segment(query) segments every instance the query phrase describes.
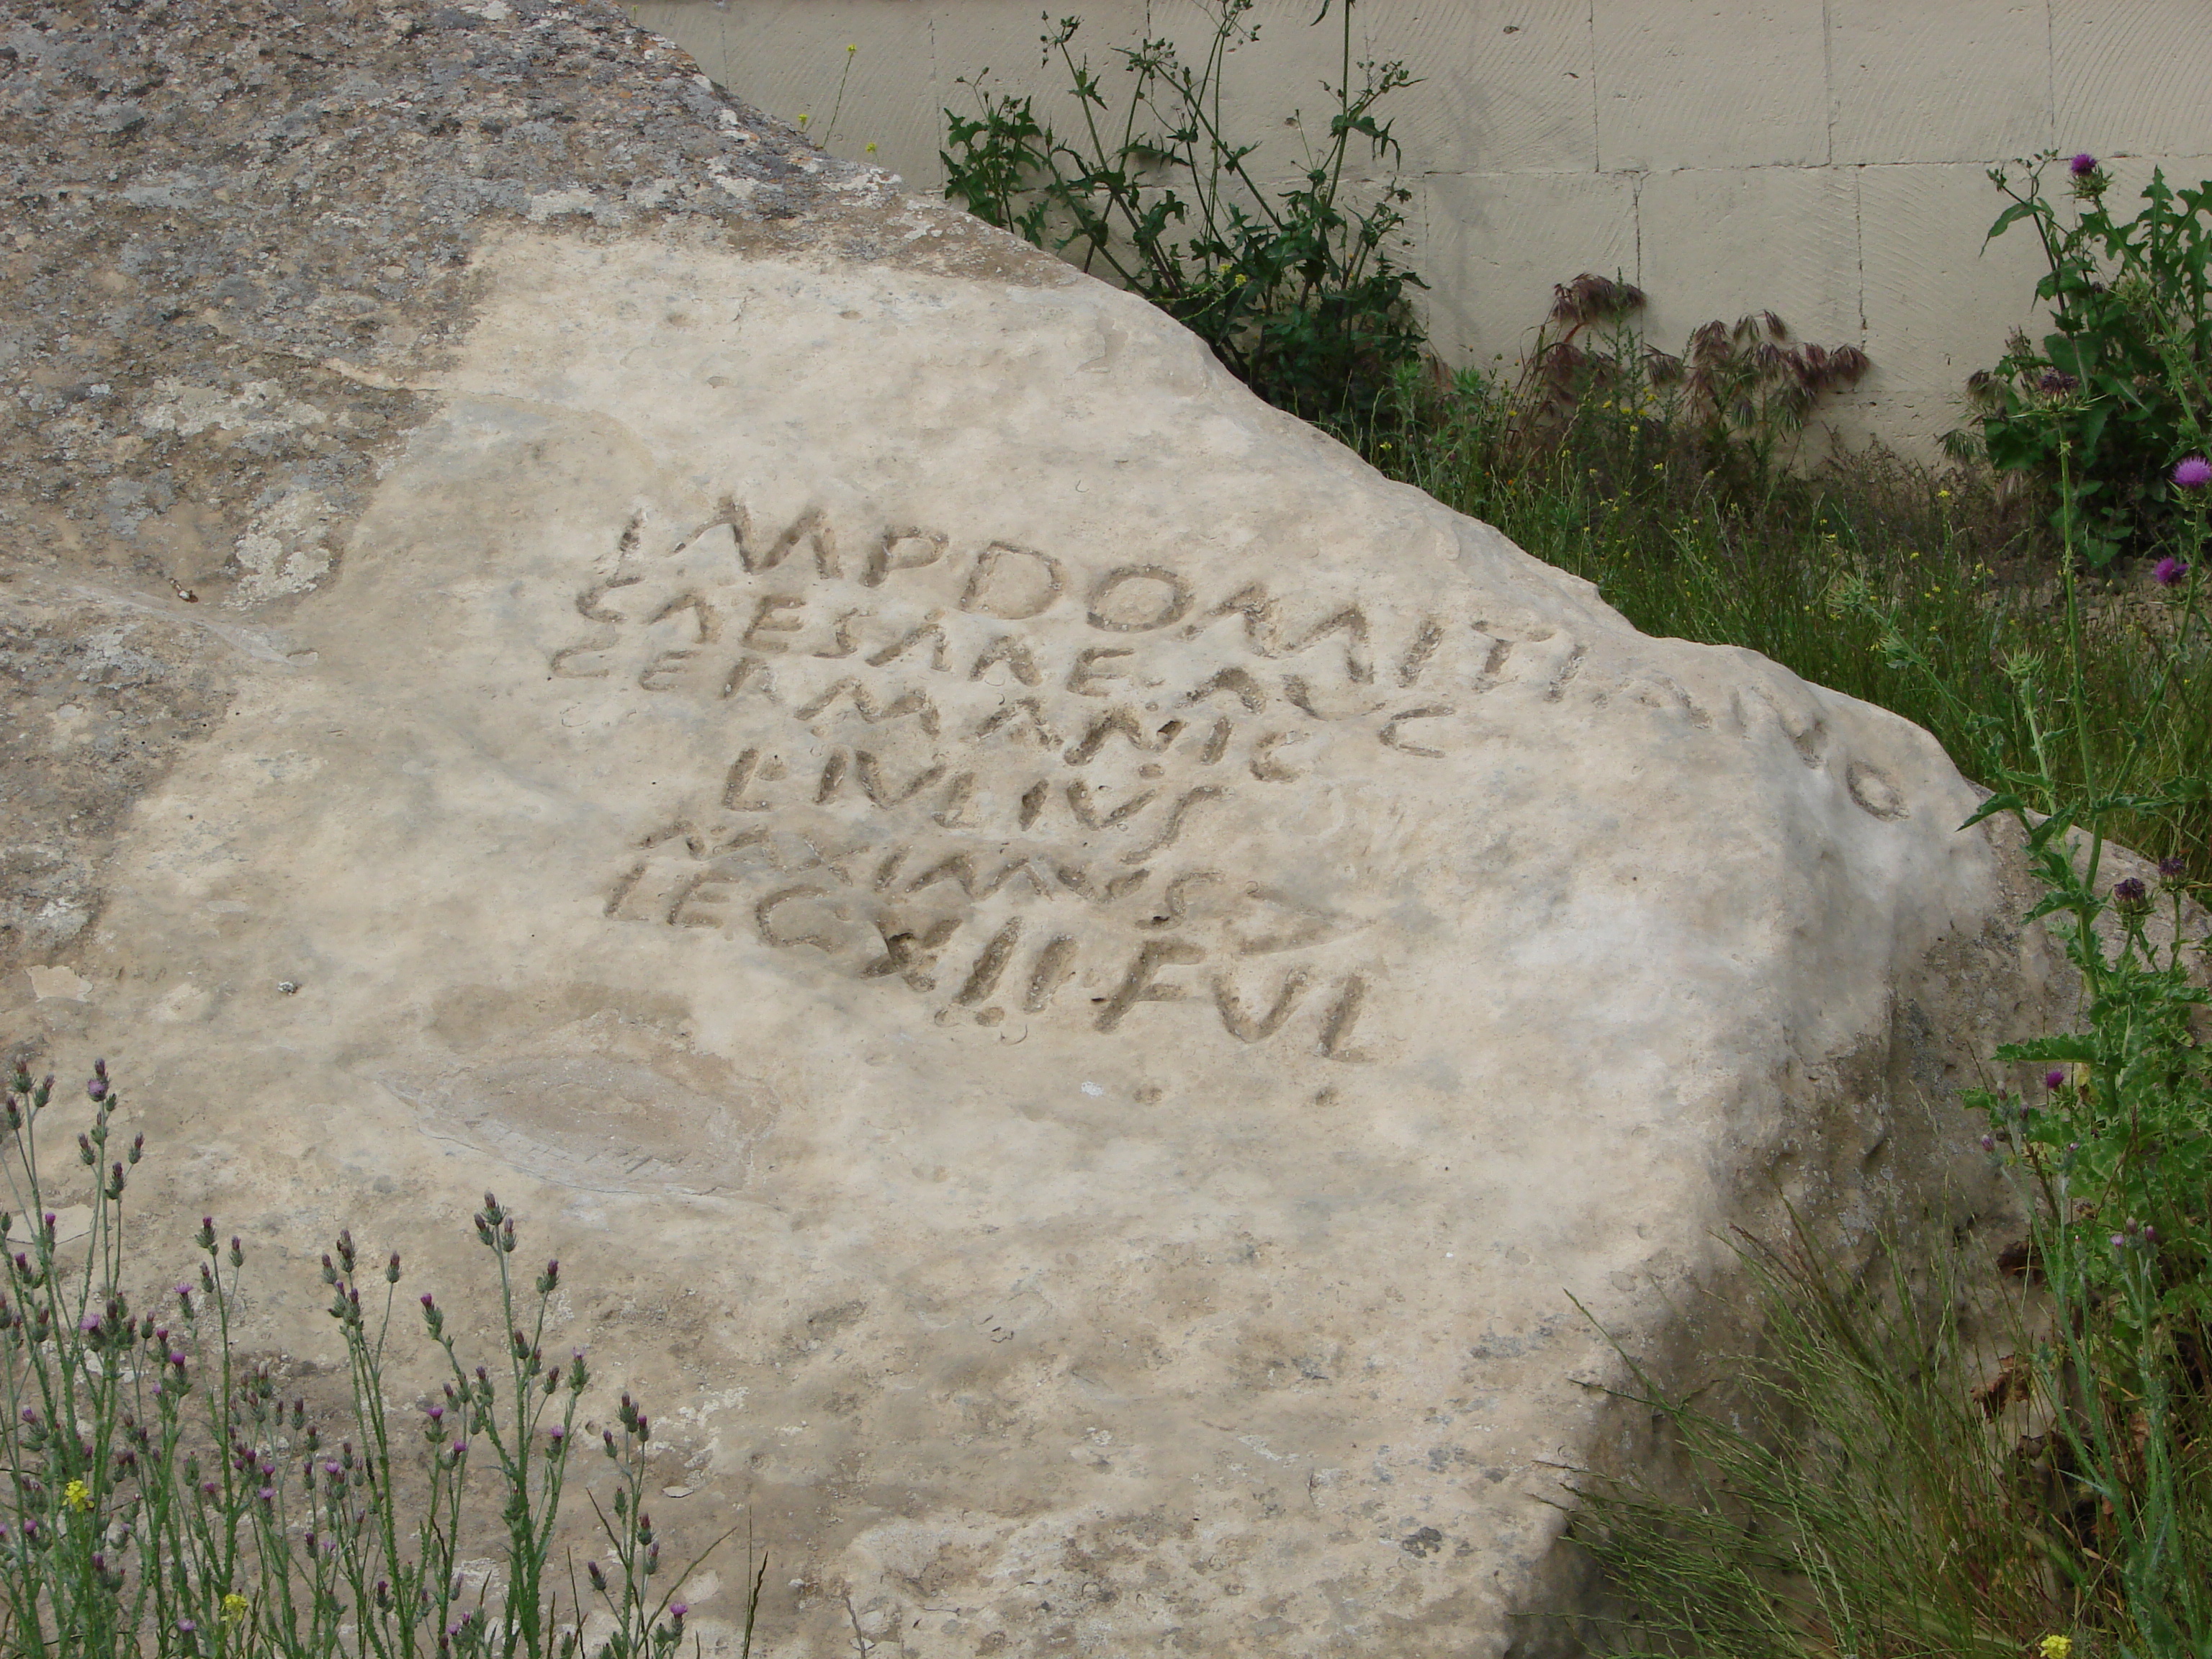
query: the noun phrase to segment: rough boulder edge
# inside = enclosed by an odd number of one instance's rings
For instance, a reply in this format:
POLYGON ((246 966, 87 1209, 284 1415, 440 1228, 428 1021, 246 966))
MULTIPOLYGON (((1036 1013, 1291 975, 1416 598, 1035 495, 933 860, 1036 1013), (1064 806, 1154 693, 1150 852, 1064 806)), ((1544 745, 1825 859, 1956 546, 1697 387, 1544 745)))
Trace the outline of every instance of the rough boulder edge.
MULTIPOLYGON (((0 34, 0 149, 13 225, 0 234, 0 670, 10 677, 0 1036, 58 1060, 113 1056, 158 1161, 138 1236, 182 1255, 204 1208, 252 1240, 259 1290, 248 1335, 325 1396, 336 1348, 307 1261, 341 1224, 459 1306, 477 1279, 465 1216, 490 1187, 567 1271, 555 1332, 656 1409, 671 1559, 735 1523, 772 1555, 765 1651, 956 1653, 1492 1654, 1570 1648, 1589 1587, 1559 1536, 1571 1472, 1651 1455, 1613 1355, 1569 1297, 1677 1388, 1727 1376, 1727 1228, 1773 1226, 1785 1200, 1848 1252, 1881 1214, 1936 1202, 1963 1133, 1954 1085, 1992 1044, 2048 1015, 2057 981, 2018 915, 2017 867, 1962 821, 1976 797, 1925 733, 1747 654, 1639 636, 1595 593, 1252 399, 1157 313, 723 99, 678 52, 594 4, 212 4, 9 5, 0 34)), ((723 1559, 686 1592, 709 1646, 728 1638, 743 1569, 723 1559)))

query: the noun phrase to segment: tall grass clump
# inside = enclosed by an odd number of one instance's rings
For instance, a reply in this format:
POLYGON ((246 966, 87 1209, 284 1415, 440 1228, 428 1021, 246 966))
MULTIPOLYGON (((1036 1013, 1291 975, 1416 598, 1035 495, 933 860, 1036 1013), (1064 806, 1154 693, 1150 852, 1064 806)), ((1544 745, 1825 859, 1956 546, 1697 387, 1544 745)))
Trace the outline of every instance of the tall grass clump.
POLYGON ((101 1061, 85 1086, 90 1115, 61 1172, 42 1160, 39 1130, 57 1109, 52 1077, 36 1081, 19 1066, 0 1103, 0 1160, 14 1207, 0 1217, 0 1654, 9 1659, 582 1659, 586 1620, 594 1613, 591 1659, 668 1659, 684 1644, 687 1608, 672 1597, 690 1568, 668 1571, 643 1498, 650 1425, 627 1394, 596 1448, 611 1466, 607 1504, 592 1503, 602 1552, 576 1583, 572 1560, 557 1560, 562 1506, 576 1469, 578 1412, 591 1376, 580 1349, 564 1359, 545 1353, 547 1315, 562 1270, 518 1273, 516 1218, 489 1194, 474 1218, 507 1335, 499 1353, 474 1363, 461 1352, 434 1294, 399 1305, 400 1255, 374 1261, 343 1231, 320 1263, 329 1312, 343 1342, 350 1399, 332 1421, 281 1392, 274 1362, 246 1351, 238 1330, 246 1249, 204 1218, 197 1231, 198 1267, 168 1289, 143 1292, 143 1245, 125 1226, 125 1197, 145 1146, 143 1134, 119 1145, 116 1091, 101 1061), (438 1393, 409 1411, 388 1400, 396 1316, 416 1315, 444 1378, 438 1393), (58 1210, 82 1182, 89 1215, 82 1237, 64 1237, 58 1210))
MULTIPOLYGON (((2150 769, 2173 775, 2212 771, 2212 653, 2201 638, 2173 640, 2176 614, 2154 583, 2079 585, 2074 563, 2063 574, 2038 501, 1985 467, 1924 468, 1877 448, 1836 457, 1806 453, 1805 429, 1821 401, 1865 368, 1856 352, 1796 342, 1771 313, 1699 329, 1678 356, 1652 349, 1632 326, 1643 296, 1628 285, 1588 275, 1560 288, 1553 317, 1516 374, 1409 372, 1338 431, 1383 471, 1499 529, 1533 555, 1595 581, 1606 599, 1645 633, 1753 648, 1815 682, 1891 708, 1932 731, 1967 775, 1987 785, 2045 763, 2055 791, 2077 795, 2093 778, 2085 759, 2126 748, 2150 769), (2020 687, 2031 677, 2081 739, 2057 748, 2020 687)), ((2116 806, 2108 828, 2128 844, 2212 877, 2212 809, 2193 799, 2116 806)))
MULTIPOLYGON (((1990 775, 1996 788, 1969 822, 2013 818, 2044 895, 2027 916, 2053 931, 2081 978, 2081 1028, 2001 1048, 1993 1059, 2026 1083, 1970 1091, 1966 1104, 1988 1124, 1981 1145, 2014 1181, 2029 1229, 2021 1244, 1978 1269, 2008 1268, 2022 1281, 2008 1308, 1984 1307, 1984 1322, 2013 1331, 2011 1353, 1979 1355, 1960 1340, 1954 1294, 1929 1298, 1900 1278, 1876 1296, 1804 1246, 1743 1251, 1771 1334, 1765 1359, 1752 1367, 1753 1426, 1664 1395, 1639 1373, 1638 1399, 1670 1428, 1687 1468, 1687 1495, 1636 1475, 1590 1482, 1580 1529, 1629 1604, 1617 1650, 1733 1656, 2040 1654, 2043 1659, 2197 1659, 2212 1651, 2212 1082, 2200 883, 2179 855, 2142 874, 2112 875, 2112 829, 2203 811, 2212 782, 2202 764, 2175 770, 2162 711, 2203 652, 2203 558, 2212 465, 2198 453, 2170 466, 2180 522, 2154 579, 2166 604, 2142 701, 2100 714, 2094 699, 2070 514, 2062 520, 2061 591, 2040 642, 2001 664, 2027 753, 1990 775)), ((1879 651, 1899 673, 1937 681, 1938 662, 1862 580, 1840 607, 1880 629, 1879 651)))

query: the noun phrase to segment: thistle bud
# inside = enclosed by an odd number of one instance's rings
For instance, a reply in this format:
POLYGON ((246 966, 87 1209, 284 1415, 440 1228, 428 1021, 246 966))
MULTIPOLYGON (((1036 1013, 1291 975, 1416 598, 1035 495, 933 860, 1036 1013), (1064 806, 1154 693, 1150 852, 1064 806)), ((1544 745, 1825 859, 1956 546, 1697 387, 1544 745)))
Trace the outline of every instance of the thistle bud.
POLYGON ((401 1276, 401 1264, 400 1255, 396 1251, 392 1251, 390 1255, 385 1272, 385 1275, 387 1284, 396 1284, 401 1276))

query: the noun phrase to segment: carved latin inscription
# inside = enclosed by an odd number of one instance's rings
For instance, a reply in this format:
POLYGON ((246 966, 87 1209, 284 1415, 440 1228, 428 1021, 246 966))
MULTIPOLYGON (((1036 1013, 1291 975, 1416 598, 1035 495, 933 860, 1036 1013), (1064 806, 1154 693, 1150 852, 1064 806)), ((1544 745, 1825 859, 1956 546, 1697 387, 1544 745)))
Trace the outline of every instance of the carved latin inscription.
MULTIPOLYGON (((659 539, 635 520, 573 606, 586 630, 549 652, 549 673, 673 713, 702 753, 695 786, 611 853, 600 906, 613 921, 704 930, 918 999, 940 1020, 1079 1022, 1111 1035, 1191 1018, 1236 1045, 1295 1044, 1329 1061, 1360 1063, 1388 1032, 1389 967, 1369 939, 1375 872, 1328 846, 1352 800, 1388 799, 1395 776, 1477 759, 1489 703, 1517 695, 1516 720, 1576 698, 1624 693, 1696 729, 1713 723, 1678 685, 1594 685, 1583 641, 1479 617, 1382 613, 1348 590, 1275 592, 1253 581, 1209 592, 1200 574, 1157 554, 1093 569, 1053 551, 894 520, 869 528, 805 511, 775 527, 729 501, 702 526, 659 539)), ((1850 799, 1881 818, 1906 810, 1894 784, 1861 762, 1847 762, 1850 799)), ((1816 724, 1760 704, 1809 766, 1824 764, 1816 724)))

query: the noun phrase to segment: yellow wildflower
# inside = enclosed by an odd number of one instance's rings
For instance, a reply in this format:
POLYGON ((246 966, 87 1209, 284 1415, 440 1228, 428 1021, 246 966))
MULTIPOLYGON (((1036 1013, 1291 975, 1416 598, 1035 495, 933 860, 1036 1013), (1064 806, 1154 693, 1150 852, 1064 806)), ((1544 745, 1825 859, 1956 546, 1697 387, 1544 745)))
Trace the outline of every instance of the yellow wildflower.
POLYGON ((872 141, 865 146, 866 153, 872 155, 878 152, 878 145, 872 141))
POLYGON ((66 1484, 64 1494, 64 1502, 66 1506, 80 1513, 89 1511, 93 1507, 93 1498, 86 1483, 81 1480, 72 1480, 66 1484))
POLYGON ((2051 1634, 2043 1638, 2039 1644, 2039 1650, 2042 1659, 2070 1659, 2073 1647, 2072 1638, 2063 1634, 2051 1634))
POLYGON ((224 1624, 232 1625, 242 1622, 250 1612, 250 1602, 243 1595, 234 1591, 226 1595, 222 1601, 222 1617, 224 1624))
MULTIPOLYGON (((1952 492, 1947 489, 1941 489, 1936 492, 1938 500, 1948 500, 1951 498, 1952 492)), ((2047 1639, 2064 1641, 2068 1641, 2071 1638, 2055 1638, 2047 1639)))

